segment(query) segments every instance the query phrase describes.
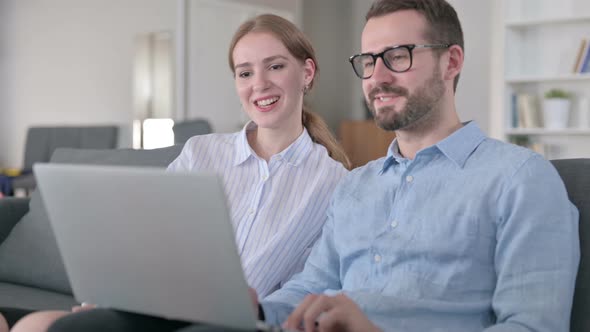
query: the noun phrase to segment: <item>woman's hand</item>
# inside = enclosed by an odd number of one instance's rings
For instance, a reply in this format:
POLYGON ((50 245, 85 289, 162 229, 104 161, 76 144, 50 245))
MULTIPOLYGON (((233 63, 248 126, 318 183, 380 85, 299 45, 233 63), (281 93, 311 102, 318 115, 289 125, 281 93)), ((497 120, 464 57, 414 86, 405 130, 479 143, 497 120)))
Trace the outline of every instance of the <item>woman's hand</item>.
POLYGON ((72 310, 70 310, 74 313, 89 310, 96 308, 96 305, 90 304, 84 302, 80 304, 82 305, 72 307, 72 310))

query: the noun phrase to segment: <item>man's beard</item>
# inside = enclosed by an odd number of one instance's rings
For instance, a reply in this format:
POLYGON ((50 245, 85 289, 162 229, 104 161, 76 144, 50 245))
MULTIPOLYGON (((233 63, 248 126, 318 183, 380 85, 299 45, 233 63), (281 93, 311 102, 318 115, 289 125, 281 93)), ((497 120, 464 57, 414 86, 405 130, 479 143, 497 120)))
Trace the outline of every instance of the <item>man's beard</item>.
POLYGON ((375 123, 384 130, 393 131, 410 128, 419 122, 418 121, 436 109, 445 91, 444 81, 440 77, 440 69, 438 66, 430 78, 421 87, 417 88, 415 92, 410 95, 406 88, 386 84, 382 84, 372 89, 369 94, 367 105, 375 117, 375 123), (402 97, 406 97, 407 101, 404 109, 398 111, 392 106, 381 107, 378 113, 374 106, 375 95, 381 93, 390 93, 402 97))

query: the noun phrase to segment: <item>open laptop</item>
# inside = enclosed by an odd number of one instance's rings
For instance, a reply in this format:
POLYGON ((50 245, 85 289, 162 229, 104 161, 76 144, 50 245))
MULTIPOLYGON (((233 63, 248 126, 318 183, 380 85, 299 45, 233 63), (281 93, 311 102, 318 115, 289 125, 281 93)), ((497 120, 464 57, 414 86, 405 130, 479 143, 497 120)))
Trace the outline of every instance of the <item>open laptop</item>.
POLYGON ((232 226, 221 181, 214 174, 192 173, 168 173, 161 169, 55 164, 38 164, 33 167, 41 194, 59 247, 75 298, 98 306, 192 322, 200 322, 246 330, 269 329, 257 320, 236 248, 232 226))

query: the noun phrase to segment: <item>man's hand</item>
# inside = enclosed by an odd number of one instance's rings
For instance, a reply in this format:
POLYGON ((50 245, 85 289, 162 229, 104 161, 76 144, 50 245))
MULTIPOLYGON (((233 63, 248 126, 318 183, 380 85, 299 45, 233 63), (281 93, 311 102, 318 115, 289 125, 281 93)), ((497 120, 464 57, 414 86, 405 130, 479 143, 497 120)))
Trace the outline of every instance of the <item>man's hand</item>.
POLYGON ((309 332, 318 331, 324 332, 333 331, 360 332, 367 332, 380 331, 380 329, 370 322, 366 316, 352 300, 343 294, 334 296, 318 295, 308 295, 286 320, 283 328, 295 330, 300 330, 303 322, 303 331, 309 332))

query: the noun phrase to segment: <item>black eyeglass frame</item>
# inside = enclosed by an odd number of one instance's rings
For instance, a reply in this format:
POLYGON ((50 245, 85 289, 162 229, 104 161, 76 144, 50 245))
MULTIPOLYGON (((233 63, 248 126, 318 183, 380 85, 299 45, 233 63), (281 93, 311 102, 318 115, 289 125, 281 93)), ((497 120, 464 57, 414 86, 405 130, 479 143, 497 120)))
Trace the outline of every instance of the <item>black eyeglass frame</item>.
POLYGON ((349 57, 349 61, 351 64, 355 73, 358 77, 362 79, 366 79, 370 78, 374 73, 374 69, 370 76, 365 77, 357 72, 354 63, 355 59, 361 56, 371 56, 373 60, 373 65, 376 64, 377 59, 381 58, 386 67, 390 70, 397 73, 401 73, 406 72, 412 68, 413 62, 413 50, 417 48, 448 48, 455 44, 411 44, 397 45, 387 48, 381 52, 376 54, 372 53, 362 53, 353 55, 349 57), (401 71, 393 69, 390 65, 389 62, 384 59, 384 54, 392 50, 401 49, 403 48, 407 49, 410 56, 410 63, 407 69, 401 71))

